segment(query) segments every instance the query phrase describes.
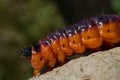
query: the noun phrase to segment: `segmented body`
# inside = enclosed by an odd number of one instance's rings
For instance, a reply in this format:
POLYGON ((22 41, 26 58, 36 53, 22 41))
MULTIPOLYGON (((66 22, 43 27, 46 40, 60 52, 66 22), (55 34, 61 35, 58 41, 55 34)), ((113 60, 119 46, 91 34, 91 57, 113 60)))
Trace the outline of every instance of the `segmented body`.
POLYGON ((110 46, 120 42, 120 16, 118 15, 101 15, 103 16, 93 17, 92 18, 85 20, 81 21, 75 24, 64 28, 65 29, 58 30, 53 33, 49 35, 45 38, 39 41, 38 44, 39 45, 30 46, 32 47, 25 48, 19 52, 24 56, 30 56, 31 58, 31 64, 34 69, 34 76, 36 76, 41 70, 44 66, 45 65, 49 66, 47 67, 52 67, 52 68, 56 66, 56 64, 60 64, 61 65, 65 63, 66 59, 66 57, 71 56, 74 54, 80 54, 84 53, 87 49, 91 49, 92 50, 97 49, 101 47, 101 45, 105 44, 108 46, 110 46))

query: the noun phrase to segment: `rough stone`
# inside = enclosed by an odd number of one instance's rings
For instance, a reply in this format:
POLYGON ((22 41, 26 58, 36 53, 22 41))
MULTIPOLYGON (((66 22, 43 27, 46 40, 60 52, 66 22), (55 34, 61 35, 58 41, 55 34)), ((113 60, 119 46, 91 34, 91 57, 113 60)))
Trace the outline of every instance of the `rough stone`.
POLYGON ((54 69, 53 70, 41 75, 40 76, 35 78, 36 77, 32 77, 32 78, 28 80, 120 80, 120 47, 117 47, 112 49, 104 51, 99 51, 91 54, 91 55, 83 57, 78 57, 80 58, 74 59, 72 60, 60 67, 58 67, 54 69))

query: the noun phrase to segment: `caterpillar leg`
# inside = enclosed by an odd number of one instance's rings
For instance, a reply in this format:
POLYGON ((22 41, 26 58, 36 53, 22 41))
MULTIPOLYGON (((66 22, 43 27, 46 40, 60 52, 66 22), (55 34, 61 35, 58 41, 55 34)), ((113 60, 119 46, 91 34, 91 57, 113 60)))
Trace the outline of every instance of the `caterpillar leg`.
POLYGON ((55 57, 54 53, 50 53, 49 55, 48 53, 47 61, 47 65, 51 68, 55 67, 56 63, 56 55, 55 57))
POLYGON ((65 63, 66 59, 66 55, 60 50, 59 50, 57 55, 58 61, 60 64, 61 65, 65 63))
POLYGON ((56 57, 52 50, 50 46, 42 46, 42 47, 41 51, 46 64, 47 65, 49 65, 47 66, 52 68, 55 67, 56 63, 56 57))

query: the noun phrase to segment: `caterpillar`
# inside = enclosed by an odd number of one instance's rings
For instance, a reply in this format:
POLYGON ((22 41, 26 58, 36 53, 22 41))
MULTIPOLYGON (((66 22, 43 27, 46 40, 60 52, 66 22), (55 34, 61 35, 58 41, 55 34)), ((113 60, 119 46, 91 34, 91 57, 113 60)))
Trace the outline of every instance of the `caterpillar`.
POLYGON ((53 68, 58 64, 62 65, 66 62, 66 58, 73 55, 74 54, 82 54, 87 50, 93 50, 98 49, 103 45, 107 45, 108 48, 110 46, 116 44, 120 42, 120 15, 99 15, 101 16, 92 17, 88 19, 83 20, 73 25, 71 25, 59 30, 57 30, 49 35, 47 37, 40 40, 39 40, 37 45, 30 46, 30 47, 24 48, 18 53, 26 57, 30 57, 30 61, 32 66, 34 70, 34 76, 37 76, 38 74, 45 65, 49 67, 49 68, 53 68))

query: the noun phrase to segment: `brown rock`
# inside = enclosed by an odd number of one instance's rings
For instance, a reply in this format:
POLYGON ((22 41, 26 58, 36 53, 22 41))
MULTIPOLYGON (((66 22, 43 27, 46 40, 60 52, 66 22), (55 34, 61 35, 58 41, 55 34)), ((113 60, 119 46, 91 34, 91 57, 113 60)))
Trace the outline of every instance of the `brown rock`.
POLYGON ((84 57, 82 57, 75 59, 72 60, 60 67, 56 68, 51 71, 39 76, 40 77, 35 78, 33 77, 30 79, 28 80, 120 80, 120 47, 116 47, 116 48, 104 51, 101 51, 93 53, 91 55, 84 57))

